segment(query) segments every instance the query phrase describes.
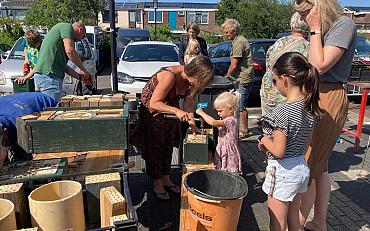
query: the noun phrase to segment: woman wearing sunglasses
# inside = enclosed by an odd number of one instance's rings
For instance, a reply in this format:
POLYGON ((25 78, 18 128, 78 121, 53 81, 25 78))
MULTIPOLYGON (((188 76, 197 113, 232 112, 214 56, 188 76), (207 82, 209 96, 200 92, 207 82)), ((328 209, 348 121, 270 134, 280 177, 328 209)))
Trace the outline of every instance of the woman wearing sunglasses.
POLYGON ((337 138, 340 134, 346 120, 348 108, 348 101, 343 84, 347 82, 350 73, 352 60, 354 55, 355 43, 357 34, 355 24, 350 18, 343 15, 343 12, 337 0, 295 0, 294 6, 304 20, 306 20, 310 29, 310 37, 309 60, 318 70, 320 75, 320 106, 325 112, 324 116, 314 128, 311 142, 307 149, 305 155, 310 171, 310 183, 307 192, 303 194, 300 211, 301 215, 300 219, 301 229, 312 230, 318 231, 327 230, 326 220, 329 197, 330 197, 330 179, 328 173, 328 161, 334 147, 337 138), (314 216, 312 221, 306 223, 306 220, 314 203, 314 216))

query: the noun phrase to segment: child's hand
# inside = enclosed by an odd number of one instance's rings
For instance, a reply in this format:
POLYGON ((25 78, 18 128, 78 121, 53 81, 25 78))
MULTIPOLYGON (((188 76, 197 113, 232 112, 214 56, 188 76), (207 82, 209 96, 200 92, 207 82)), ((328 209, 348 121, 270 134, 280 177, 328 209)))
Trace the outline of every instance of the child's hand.
POLYGON ((199 108, 200 109, 196 109, 196 114, 200 115, 200 114, 204 112, 203 109, 199 108))

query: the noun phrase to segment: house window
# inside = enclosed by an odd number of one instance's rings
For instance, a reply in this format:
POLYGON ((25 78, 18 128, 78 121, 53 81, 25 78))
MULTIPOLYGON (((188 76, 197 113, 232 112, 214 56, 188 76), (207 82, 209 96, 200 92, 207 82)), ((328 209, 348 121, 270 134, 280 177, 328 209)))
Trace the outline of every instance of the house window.
MULTIPOLYGON (((103 14, 102 15, 103 23, 109 23, 110 21, 110 17, 109 10, 104 10, 103 14)), ((118 20, 118 14, 116 11, 115 17, 115 21, 117 24, 118 20)))
POLYGON ((188 23, 195 22, 199 24, 208 24, 208 18, 209 12, 189 12, 188 15, 188 23))
POLYGON ((136 23, 142 23, 142 15, 141 11, 136 11, 136 23))
MULTIPOLYGON (((148 11, 148 23, 155 23, 154 16, 155 18, 155 12, 153 11, 148 11)), ((157 11, 156 14, 156 23, 162 23, 163 19, 163 12, 161 11, 157 11)))

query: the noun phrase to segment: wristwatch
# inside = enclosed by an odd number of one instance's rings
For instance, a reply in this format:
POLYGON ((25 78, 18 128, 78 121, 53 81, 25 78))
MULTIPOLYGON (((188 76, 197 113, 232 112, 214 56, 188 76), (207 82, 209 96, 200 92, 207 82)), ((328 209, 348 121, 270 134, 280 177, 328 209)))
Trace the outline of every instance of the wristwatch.
POLYGON ((310 33, 311 37, 313 35, 320 34, 323 32, 319 31, 311 31, 310 33))

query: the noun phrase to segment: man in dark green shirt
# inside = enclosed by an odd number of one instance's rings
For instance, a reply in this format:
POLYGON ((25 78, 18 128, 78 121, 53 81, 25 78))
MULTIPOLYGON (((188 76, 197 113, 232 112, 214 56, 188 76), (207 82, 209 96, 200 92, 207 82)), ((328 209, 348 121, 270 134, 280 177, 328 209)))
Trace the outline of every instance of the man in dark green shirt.
POLYGON ((231 58, 231 63, 227 72, 226 76, 232 76, 236 79, 239 84, 239 88, 238 90, 241 95, 240 100, 240 117, 239 136, 241 139, 246 137, 249 135, 248 122, 248 117, 247 106, 248 98, 253 86, 253 82, 254 74, 252 54, 250 45, 248 41, 244 36, 240 34, 240 25, 238 21, 234 19, 227 19, 222 26, 224 34, 224 36, 233 41, 232 44, 232 49, 230 54, 231 58))
POLYGON ((40 49, 39 59, 35 71, 34 79, 36 84, 42 93, 50 96, 59 102, 63 93, 62 84, 65 73, 69 74, 72 77, 78 79, 80 75, 67 65, 68 60, 70 60, 78 66, 83 82, 89 86, 93 85, 91 75, 83 65, 74 48, 74 43, 83 39, 86 34, 85 26, 81 23, 76 22, 72 24, 68 23, 59 23, 52 27, 44 39, 40 49))

